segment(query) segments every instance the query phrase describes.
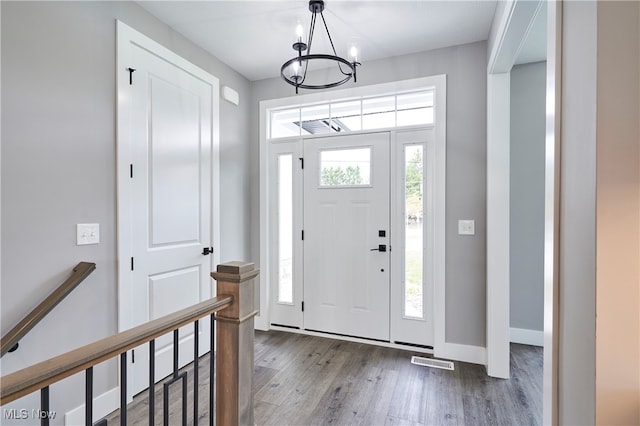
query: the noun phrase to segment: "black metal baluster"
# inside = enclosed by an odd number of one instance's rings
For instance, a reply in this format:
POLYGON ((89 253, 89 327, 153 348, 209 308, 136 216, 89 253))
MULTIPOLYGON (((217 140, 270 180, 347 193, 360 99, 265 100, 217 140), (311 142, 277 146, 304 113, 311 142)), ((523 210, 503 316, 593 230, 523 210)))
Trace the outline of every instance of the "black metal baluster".
POLYGON ((193 400, 194 426, 197 426, 198 422, 198 381, 199 373, 198 375, 199 363, 199 323, 197 319, 194 323, 194 363, 193 378, 194 382, 193 393, 193 400))
POLYGON ((163 384, 163 426, 169 426, 169 386, 178 381, 182 381, 182 425, 185 426, 187 425, 187 372, 185 371, 177 376, 170 379, 163 384))
POLYGON ((49 387, 47 386, 41 389, 41 426, 49 426, 49 387))
POLYGON ((215 341, 215 313, 210 314, 210 360, 209 358, 210 365, 210 369, 209 373, 210 379, 209 388, 209 425, 212 426, 214 425, 214 399, 215 377, 215 359, 214 355, 215 341))
POLYGON ((179 331, 177 328, 173 333, 173 377, 164 383, 163 388, 163 425, 168 426, 169 424, 169 386, 179 380, 182 380, 182 422, 183 426, 186 426, 187 422, 187 371, 179 374, 179 353, 178 349, 179 341, 179 331))
POLYGON ((149 410, 149 426, 154 426, 155 420, 155 339, 149 342, 149 391, 148 400, 149 410))
POLYGON ((89 367, 86 371, 85 392, 85 426, 91 426, 93 422, 92 418, 93 416, 93 367, 89 367))
POLYGON ((179 334, 179 330, 177 329, 173 331, 173 376, 175 379, 178 375, 178 354, 179 334))
POLYGON ((121 369, 120 380, 120 425, 125 426, 127 423, 127 353, 123 352, 120 356, 120 365, 121 369))

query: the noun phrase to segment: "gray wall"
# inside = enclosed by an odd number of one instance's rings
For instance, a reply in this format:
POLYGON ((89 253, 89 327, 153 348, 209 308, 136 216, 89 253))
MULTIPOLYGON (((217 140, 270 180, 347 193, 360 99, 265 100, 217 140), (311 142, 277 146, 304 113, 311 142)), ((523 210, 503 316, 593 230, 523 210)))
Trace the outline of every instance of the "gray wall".
POLYGON ((510 327, 515 328, 543 331, 544 299, 543 264, 544 246, 544 171, 545 123, 546 61, 512 67, 511 76, 511 97, 510 194, 510 327))
MULTIPOLYGON (((485 41, 470 44, 381 60, 367 62, 365 57, 363 65, 359 68, 357 85, 362 86, 447 73, 447 126, 446 273, 446 342, 480 346, 485 346, 486 324, 486 226, 486 77, 487 49, 485 41), (457 219, 476 219, 476 236, 470 237, 457 235, 457 219)), ((279 78, 252 82, 251 121, 251 137, 254 142, 251 153, 252 177, 252 231, 254 235, 259 235, 259 103, 263 100, 294 96, 294 89, 279 78)), ((256 261, 259 257, 259 247, 256 239, 252 258, 256 261)))
MULTIPOLYGON (((79 261, 95 262, 98 269, 21 342, 19 351, 2 357, 2 375, 117 332, 116 231, 116 85, 116 19, 120 19, 219 78, 221 85, 228 85, 240 92, 240 107, 222 101, 220 112, 221 168, 221 197, 225 205, 221 212, 221 260, 250 259, 249 232, 249 81, 172 30, 132 2, 3 2, 1 6, 2 113, 1 214, 1 326, 3 334, 63 280, 79 261), (75 246, 75 223, 100 222, 101 244, 90 246, 75 246)), ((61 423, 64 412, 83 403, 83 377, 77 376, 52 389, 52 406, 58 413, 56 424, 61 423)), ((95 395, 101 394, 116 385, 116 364, 111 362, 96 369, 95 395)), ((16 402, 11 407, 38 406, 36 395, 16 402)))

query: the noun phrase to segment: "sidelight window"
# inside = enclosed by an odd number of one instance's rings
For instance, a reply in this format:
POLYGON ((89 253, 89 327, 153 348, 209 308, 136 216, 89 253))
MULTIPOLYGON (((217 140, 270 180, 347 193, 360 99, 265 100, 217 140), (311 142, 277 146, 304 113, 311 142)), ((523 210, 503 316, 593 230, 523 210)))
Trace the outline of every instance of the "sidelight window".
POLYGON ((424 271, 423 259, 424 237, 423 227, 424 215, 424 198, 423 145, 406 145, 404 153, 404 217, 405 221, 404 244, 405 249, 404 258, 404 317, 423 319, 424 313, 423 309, 424 271))
POLYGON ((278 221, 278 302, 291 304, 293 301, 293 175, 293 158, 292 154, 286 154, 278 156, 278 212, 279 216, 278 221))

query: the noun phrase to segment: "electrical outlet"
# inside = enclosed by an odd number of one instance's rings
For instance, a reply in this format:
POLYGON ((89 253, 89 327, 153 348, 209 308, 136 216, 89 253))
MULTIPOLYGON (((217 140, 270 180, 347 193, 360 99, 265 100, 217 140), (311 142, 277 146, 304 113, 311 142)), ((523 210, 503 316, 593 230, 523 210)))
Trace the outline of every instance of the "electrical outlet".
POLYGON ((473 220, 459 220, 458 223, 458 234, 461 235, 475 235, 475 221, 473 220))
POLYGON ((77 245, 83 245, 98 244, 100 241, 99 223, 92 223, 90 224, 77 224, 77 230, 76 234, 77 240, 77 245))

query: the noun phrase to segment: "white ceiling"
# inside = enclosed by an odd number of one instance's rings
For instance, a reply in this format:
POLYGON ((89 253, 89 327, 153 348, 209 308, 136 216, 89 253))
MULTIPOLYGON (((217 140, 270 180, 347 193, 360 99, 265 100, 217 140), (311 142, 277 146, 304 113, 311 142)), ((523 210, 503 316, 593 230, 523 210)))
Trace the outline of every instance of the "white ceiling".
MULTIPOLYGON (((285 1, 270 0, 254 1, 237 0, 233 1, 210 0, 206 1, 138 1, 141 6, 174 29, 252 81, 279 76, 281 64, 295 55, 291 46, 295 39, 296 24, 301 23, 307 36, 311 15, 307 0, 285 1)), ((367 1, 355 0, 326 0, 324 15, 339 56, 346 56, 349 45, 356 43, 361 53, 360 60, 365 66, 367 61, 478 41, 487 40, 496 4, 496 0, 448 0, 444 1, 426 0, 367 1)), ((323 26, 320 19, 316 26, 312 53, 329 53, 323 26)))

